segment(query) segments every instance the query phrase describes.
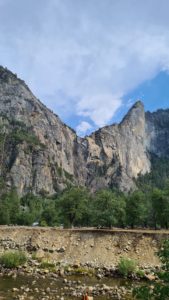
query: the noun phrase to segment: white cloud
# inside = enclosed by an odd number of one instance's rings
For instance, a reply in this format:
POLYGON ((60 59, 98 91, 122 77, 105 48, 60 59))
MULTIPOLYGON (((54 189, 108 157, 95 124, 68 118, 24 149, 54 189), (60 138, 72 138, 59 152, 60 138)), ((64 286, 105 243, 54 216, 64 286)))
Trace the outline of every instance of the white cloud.
POLYGON ((77 114, 84 117, 85 116, 91 118, 94 123, 98 126, 100 127, 106 125, 110 120, 117 110, 122 104, 122 101, 120 100, 120 96, 114 99, 111 94, 97 94, 99 95, 90 96, 87 98, 83 98, 78 102, 77 107, 77 114))
POLYGON ((92 129, 92 128, 91 124, 85 121, 82 121, 76 128, 77 133, 79 136, 83 136, 88 130, 92 129))
POLYGON ((169 20, 168 16, 169 6, 169 0, 147 0, 120 0, 116 1, 108 0, 81 0, 77 1, 73 0, 40 0, 32 1, 14 0, 0 1, 3 5, 0 11, 0 51, 1 63, 14 71, 28 83, 38 97, 64 118, 80 116, 86 117, 99 126, 109 123, 118 109, 123 105, 122 97, 146 80, 152 78, 161 70, 169 70, 169 20))

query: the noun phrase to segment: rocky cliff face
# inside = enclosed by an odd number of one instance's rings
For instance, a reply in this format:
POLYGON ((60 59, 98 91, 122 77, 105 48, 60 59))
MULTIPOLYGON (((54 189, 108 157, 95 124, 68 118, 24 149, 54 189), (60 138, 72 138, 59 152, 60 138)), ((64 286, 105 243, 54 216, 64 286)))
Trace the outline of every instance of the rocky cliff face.
POLYGON ((94 158, 90 153, 88 160, 87 167, 90 171, 91 167, 94 171, 90 177, 88 184, 98 188, 101 187, 114 185, 124 191, 128 191, 129 189, 134 187, 134 183, 133 178, 136 178, 140 174, 144 174, 150 171, 150 162, 148 152, 145 151, 146 147, 145 142, 146 136, 145 125, 146 127, 144 108, 142 102, 137 102, 128 113, 119 125, 115 125, 107 126, 94 133, 88 138, 89 144, 90 152, 95 154, 94 158), (101 176, 96 177, 97 174, 101 176))
POLYGON ((86 185, 94 190, 101 188, 115 186, 126 192, 134 187, 134 180, 139 174, 143 174, 150 171, 151 167, 150 156, 150 152, 159 156, 169 156, 169 110, 161 110, 155 113, 145 113, 142 102, 137 102, 131 109, 120 124, 111 125, 100 129, 89 136, 83 139, 77 136, 75 132, 61 121, 58 116, 43 105, 31 92, 25 83, 12 73, 6 69, 0 67, 0 165, 1 185, 7 188, 15 186, 20 195, 30 192, 38 194, 52 194, 71 185, 86 185))
POLYGON ((148 112, 145 114, 146 118, 146 139, 147 147, 150 152, 151 153, 158 156, 159 157, 169 157, 169 109, 163 110, 161 109, 153 113, 148 112))
POLYGON ((70 184, 84 184, 85 178, 83 162, 84 158, 83 147, 81 143, 81 139, 77 137, 75 132, 67 126, 61 122, 61 120, 41 103, 31 92, 24 82, 20 80, 13 74, 7 70, 0 68, 0 94, 1 138, 1 174, 8 186, 15 186, 20 195, 28 192, 52 194, 59 189, 62 189, 70 184))

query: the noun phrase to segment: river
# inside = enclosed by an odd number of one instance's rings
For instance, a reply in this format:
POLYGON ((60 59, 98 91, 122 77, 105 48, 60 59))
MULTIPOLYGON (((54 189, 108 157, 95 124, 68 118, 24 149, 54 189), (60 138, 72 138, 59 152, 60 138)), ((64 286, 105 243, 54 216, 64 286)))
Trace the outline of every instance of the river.
POLYGON ((37 277, 30 275, 20 275, 15 277, 9 276, 2 276, 0 279, 0 299, 13 300, 13 299, 28 300, 42 300, 48 299, 52 300, 57 299, 66 299, 64 300, 73 299, 82 299, 82 293, 87 289, 89 290, 89 294, 93 294, 95 300, 116 299, 120 299, 122 290, 122 299, 130 300, 132 299, 131 294, 124 296, 123 290, 124 291, 131 289, 134 283, 131 281, 123 279, 105 278, 99 280, 95 277, 81 276, 69 276, 65 278, 58 277, 56 278, 37 277), (113 294, 112 291, 120 291, 118 292, 113 294))

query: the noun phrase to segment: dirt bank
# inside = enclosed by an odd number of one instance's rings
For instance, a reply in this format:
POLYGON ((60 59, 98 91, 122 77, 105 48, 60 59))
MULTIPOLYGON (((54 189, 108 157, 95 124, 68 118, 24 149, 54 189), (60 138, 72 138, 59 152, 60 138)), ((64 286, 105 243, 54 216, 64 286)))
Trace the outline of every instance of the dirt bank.
POLYGON ((169 231, 121 230, 107 230, 85 229, 64 229, 35 227, 0 226, 0 251, 2 252, 9 249, 22 249, 29 252, 36 251, 37 255, 44 257, 49 257, 57 261, 69 264, 78 263, 84 264, 88 263, 94 266, 106 267, 115 266, 121 257, 128 257, 138 261, 139 265, 144 266, 153 267, 159 264, 159 260, 155 253, 156 253, 164 239, 169 238, 169 231))

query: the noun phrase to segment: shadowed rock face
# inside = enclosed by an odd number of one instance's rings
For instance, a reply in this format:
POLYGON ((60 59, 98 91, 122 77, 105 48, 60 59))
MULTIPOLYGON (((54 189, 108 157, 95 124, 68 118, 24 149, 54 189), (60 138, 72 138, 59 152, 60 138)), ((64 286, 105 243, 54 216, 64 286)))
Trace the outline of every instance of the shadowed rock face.
POLYGON ((151 153, 156 155, 159 157, 169 157, 169 109, 165 110, 161 109, 153 113, 148 112, 144 115, 146 115, 146 139, 147 147, 151 153))
POLYGON ((121 123, 102 128, 85 138, 78 137, 74 131, 63 123, 59 118, 36 98, 31 92, 25 83, 12 73, 4 68, 0 67, 0 175, 7 187, 15 186, 20 195, 30 192, 38 194, 52 194, 71 185, 80 185, 87 186, 93 190, 101 188, 115 186, 124 191, 128 191, 135 187, 133 178, 150 171, 151 167, 149 152, 159 156, 169 156, 169 110, 160 110, 155 113, 145 113, 142 102, 137 102, 130 110, 121 123))

